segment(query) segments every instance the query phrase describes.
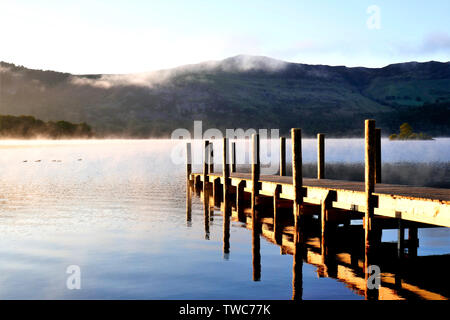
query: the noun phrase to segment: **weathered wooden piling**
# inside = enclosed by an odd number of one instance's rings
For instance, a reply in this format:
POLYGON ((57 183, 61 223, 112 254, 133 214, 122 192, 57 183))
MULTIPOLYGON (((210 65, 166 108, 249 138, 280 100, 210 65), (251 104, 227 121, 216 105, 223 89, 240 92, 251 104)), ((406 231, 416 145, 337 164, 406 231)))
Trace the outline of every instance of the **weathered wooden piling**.
POLYGON ((292 171, 294 195, 293 199, 294 225, 294 243, 293 266, 293 293, 292 300, 302 300, 302 279, 303 257, 305 253, 304 230, 304 217, 301 217, 301 207, 303 203, 303 193, 302 186, 303 182, 302 169, 302 162, 301 129, 295 128, 291 129, 292 151, 292 171))
POLYGON ((286 176, 286 138, 284 137, 280 137, 280 167, 279 172, 280 176, 286 176))
POLYGON ((325 177, 325 135, 320 133, 317 136, 317 179, 324 179, 325 177))
POLYGON ((229 192, 230 194, 230 169, 228 157, 229 156, 228 151, 228 139, 223 137, 223 167, 222 165, 223 173, 223 219, 224 241, 224 255, 229 253, 230 220, 231 212, 229 192))
POLYGON ((191 143, 186 143, 186 218, 189 223, 191 220, 192 203, 191 186, 194 183, 191 183, 192 163, 191 143))
POLYGON ((260 142, 258 134, 252 134, 252 186, 251 203, 252 225, 252 238, 253 260, 253 281, 259 281, 261 272, 260 257, 260 226, 258 214, 258 209, 256 203, 259 193, 260 165, 260 142))
MULTIPOLYGON (((374 210, 375 206, 373 193, 375 184, 375 177, 376 145, 375 120, 370 119, 365 121, 365 199, 365 214, 364 218, 365 244, 365 256, 364 267, 366 278, 366 283, 369 279, 369 268, 372 263, 373 254, 374 236, 375 236, 373 223, 374 219, 374 210)), ((366 288, 366 299, 372 299, 376 298, 378 293, 377 290, 366 288)))
POLYGON ((210 141, 206 140, 204 142, 204 154, 203 173, 203 191, 205 195, 205 190, 208 183, 207 181, 208 179, 208 175, 209 165, 208 167, 209 156, 208 151, 209 153, 209 142, 210 141))
POLYGON ((189 185, 191 180, 192 166, 192 156, 191 147, 191 143, 186 143, 186 171, 187 185, 189 185))
POLYGON ((252 171, 252 193, 251 197, 252 215, 255 210, 256 202, 259 192, 260 167, 260 144, 259 135, 257 134, 253 134, 252 137, 252 167, 251 165, 252 171))
POLYGON ((231 171, 232 173, 236 172, 236 142, 232 142, 231 147, 231 171))
POLYGON ((377 128, 375 129, 376 149, 376 157, 375 164, 376 162, 375 177, 375 181, 376 183, 380 183, 383 181, 381 180, 382 174, 382 169, 381 150, 381 129, 377 128))
POLYGON ((329 211, 332 207, 332 202, 336 200, 336 191, 329 191, 326 197, 322 200, 321 205, 321 253, 323 260, 323 262, 327 259, 329 243, 329 236, 330 232, 329 223, 329 216, 328 218, 329 211))
POLYGON ((210 142, 209 145, 209 162, 208 160, 209 166, 209 173, 214 173, 214 146, 212 142, 210 142))
POLYGON ((300 217, 301 211, 301 206, 303 202, 302 185, 303 181, 302 172, 302 157, 301 134, 301 129, 295 128, 291 129, 292 149, 292 165, 293 183, 294 197, 293 204, 295 224, 295 243, 301 242, 303 234, 302 229, 303 222, 300 217))

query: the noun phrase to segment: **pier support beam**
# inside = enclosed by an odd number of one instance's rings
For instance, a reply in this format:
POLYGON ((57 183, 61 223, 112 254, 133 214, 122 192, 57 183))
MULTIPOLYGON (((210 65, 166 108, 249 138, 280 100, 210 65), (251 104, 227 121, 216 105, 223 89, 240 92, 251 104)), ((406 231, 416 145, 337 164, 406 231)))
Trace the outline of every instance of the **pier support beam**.
POLYGON ((203 173, 203 193, 205 196, 207 187, 208 181, 208 172, 209 168, 208 164, 209 158, 209 142, 210 141, 206 140, 204 142, 204 154, 203 173))
POLYGON ((187 222, 190 222, 191 220, 192 203, 191 186, 194 184, 191 182, 192 164, 192 163, 191 143, 186 143, 186 218, 187 222))
POLYGON ((252 196, 251 201, 252 215, 254 214, 256 207, 256 201, 259 194, 260 166, 260 156, 259 152, 260 148, 259 134, 253 134, 252 137, 252 196))
POLYGON ((236 172, 236 142, 232 142, 231 147, 231 172, 234 173, 236 172))
POLYGON ((279 170, 280 176, 286 176, 286 138, 284 137, 280 137, 280 168, 279 170))
POLYGON ((304 220, 301 216, 301 207, 303 203, 303 194, 302 185, 303 181, 302 176, 302 162, 301 129, 295 128, 291 129, 292 149, 292 173, 293 177, 294 199, 293 205, 294 217, 294 243, 293 266, 293 276, 292 280, 293 292, 292 300, 302 300, 302 276, 303 260, 305 252, 304 233, 304 220))
POLYGON ((245 221, 244 204, 244 187, 245 181, 241 181, 236 188, 236 208, 239 222, 240 221, 245 221))
POLYGON ((261 276, 260 253, 260 226, 258 214, 258 210, 256 201, 259 194, 260 166, 260 156, 259 152, 260 148, 259 134, 253 134, 252 137, 252 191, 251 198, 252 230, 252 238, 253 260, 253 281, 259 281, 261 276))
POLYGON ((303 181, 302 176, 302 157, 301 134, 301 129, 295 128, 291 130, 292 144, 292 168, 293 180, 294 196, 293 207, 295 223, 295 230, 294 239, 295 243, 302 243, 303 237, 303 219, 300 218, 301 212, 301 207, 303 203, 303 194, 302 185, 303 181))
POLYGON ((230 194, 230 169, 228 157, 228 138, 223 138, 223 167, 222 165, 223 173, 223 227, 224 233, 223 240, 224 244, 223 251, 226 258, 229 253, 229 246, 230 228, 230 224, 231 210, 229 192, 230 194))
POLYGON ((336 191, 329 191, 327 195, 323 201, 322 199, 321 208, 321 252, 323 263, 327 260, 328 254, 330 231, 329 219, 328 215, 329 211, 332 207, 332 202, 336 200, 336 191))
POLYGON ((324 179, 325 177, 325 135, 320 133, 317 136, 317 179, 324 179))
MULTIPOLYGON (((375 172, 376 150, 375 120, 365 120, 365 187, 366 207, 364 220, 365 240, 365 255, 364 268, 366 284, 368 283, 369 277, 369 266, 373 263, 374 239, 374 228, 373 223, 374 219, 374 208, 375 208, 373 195, 375 183, 375 172)), ((374 289, 370 289, 366 285, 366 299, 378 299, 378 290, 374 289)))

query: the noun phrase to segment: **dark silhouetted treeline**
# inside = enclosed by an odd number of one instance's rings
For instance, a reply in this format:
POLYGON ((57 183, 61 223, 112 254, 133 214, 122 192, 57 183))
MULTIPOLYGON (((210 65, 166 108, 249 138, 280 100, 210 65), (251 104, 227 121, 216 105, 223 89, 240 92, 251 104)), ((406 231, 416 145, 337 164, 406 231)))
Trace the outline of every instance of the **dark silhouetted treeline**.
POLYGON ((45 122, 32 116, 22 116, 0 115, 0 138, 50 138, 54 139, 67 138, 88 138, 94 136, 91 127, 85 123, 76 124, 66 121, 62 121, 52 122, 54 121, 45 122))

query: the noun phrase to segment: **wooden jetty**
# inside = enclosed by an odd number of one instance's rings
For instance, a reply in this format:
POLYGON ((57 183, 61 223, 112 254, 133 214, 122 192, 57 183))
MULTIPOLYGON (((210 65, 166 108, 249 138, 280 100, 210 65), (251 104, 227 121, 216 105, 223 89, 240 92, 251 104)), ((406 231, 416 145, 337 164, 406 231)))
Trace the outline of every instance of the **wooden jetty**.
MULTIPOLYGON (((285 138, 280 139, 280 175, 262 175, 260 170, 259 149, 259 137, 256 133, 252 138, 251 173, 236 173, 236 148, 233 142, 230 157, 228 139, 223 140, 223 164, 221 173, 215 172, 212 162, 211 144, 205 140, 205 148, 203 173, 192 173, 190 143, 187 144, 187 189, 189 201, 191 196, 191 188, 202 193, 205 206, 205 232, 206 230, 206 216, 209 212, 210 205, 221 205, 224 213, 224 252, 230 250, 225 245, 225 238, 230 236, 225 234, 225 225, 229 225, 229 217, 235 214, 237 220, 250 222, 252 232, 253 246, 259 251, 259 234, 264 236, 263 219, 271 219, 270 235, 266 237, 272 240, 294 256, 293 275, 298 274, 303 261, 309 262, 316 261, 320 256, 325 262, 332 241, 337 242, 332 236, 341 225, 350 229, 352 220, 362 220, 363 241, 364 255, 361 260, 357 260, 356 265, 362 264, 362 278, 346 280, 349 284, 354 282, 357 287, 368 283, 370 275, 370 267, 380 260, 378 254, 381 238, 381 230, 389 228, 398 228, 397 254, 400 260, 407 246, 409 256, 416 256, 419 239, 417 231, 418 227, 450 227, 450 190, 446 189, 393 185, 381 183, 381 155, 380 130, 375 128, 375 120, 365 120, 365 182, 343 181, 326 179, 325 164, 325 138, 323 134, 318 134, 318 162, 317 179, 302 178, 301 129, 291 129, 292 149, 292 176, 286 176, 285 138), (306 236, 309 232, 311 217, 316 217, 320 232, 315 242, 306 236), (286 218, 293 220, 289 228, 283 227, 279 222, 286 218), (284 245, 283 237, 288 229, 292 236, 291 241, 284 245), (272 208, 269 217, 262 215, 266 207, 272 208), (408 240, 404 239, 404 229, 408 227, 408 240)), ((367 290, 366 284, 364 292, 367 299, 392 296, 392 291, 367 290)), ((442 297, 431 293, 423 294, 433 297, 442 297)), ((259 276, 257 271, 254 277, 257 281, 259 276)), ((292 288, 296 288, 295 277, 292 288)), ((344 272, 347 279, 350 273, 344 272)), ((293 292, 294 300, 298 293, 293 292)))

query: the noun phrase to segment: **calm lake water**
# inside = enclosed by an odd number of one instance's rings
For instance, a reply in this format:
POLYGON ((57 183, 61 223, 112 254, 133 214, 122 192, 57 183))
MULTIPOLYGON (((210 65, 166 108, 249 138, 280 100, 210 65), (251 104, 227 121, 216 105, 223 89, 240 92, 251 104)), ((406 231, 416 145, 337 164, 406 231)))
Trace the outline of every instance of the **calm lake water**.
MULTIPOLYGON (((193 196, 191 223, 186 223, 185 165, 174 162, 173 150, 178 142, 165 140, 94 140, 90 141, 0 141, 0 299, 292 299, 292 255, 281 255, 278 246, 261 239, 261 281, 252 281, 252 234, 239 222, 232 221, 230 240, 230 255, 223 256, 222 215, 218 209, 211 224, 209 240, 205 239, 203 206, 199 197, 193 196), (78 265, 81 269, 81 290, 68 290, 66 286, 67 275, 66 270, 69 265, 78 265)), ((438 139, 434 141, 408 142, 390 142, 383 139, 383 160, 385 164, 398 162, 435 163, 444 168, 443 180, 448 179, 448 165, 450 161, 450 139, 438 139)), ((363 299, 343 283, 331 278, 318 278, 316 267, 305 263, 303 267, 303 299, 363 299)), ((338 163, 361 163, 363 159, 363 141, 358 139, 340 140, 329 139, 327 143, 327 161, 338 163)), ((449 254, 450 250, 450 233, 447 228, 419 229, 420 244, 419 255, 449 254)), ((315 140, 304 140, 304 163, 313 162, 315 158, 315 140)), ((383 241, 396 241, 396 231, 383 233, 383 241)))

